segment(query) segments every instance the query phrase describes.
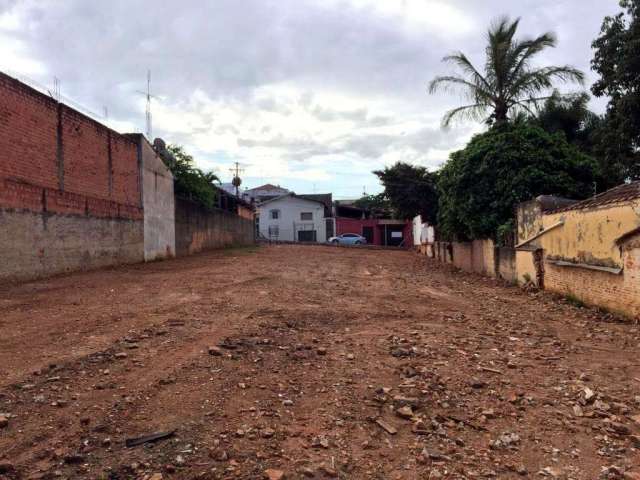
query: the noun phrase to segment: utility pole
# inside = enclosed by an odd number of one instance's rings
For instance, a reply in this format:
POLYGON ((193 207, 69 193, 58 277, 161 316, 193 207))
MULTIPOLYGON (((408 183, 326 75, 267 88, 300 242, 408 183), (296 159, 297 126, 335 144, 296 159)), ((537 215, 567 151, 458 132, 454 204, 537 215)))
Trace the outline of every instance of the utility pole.
POLYGON ((233 177, 232 184, 235 188, 237 198, 238 196, 239 198, 239 188, 242 182, 240 177, 240 173, 244 172, 244 169, 240 168, 240 164, 237 161, 233 163, 235 167, 230 169, 234 176, 233 177))

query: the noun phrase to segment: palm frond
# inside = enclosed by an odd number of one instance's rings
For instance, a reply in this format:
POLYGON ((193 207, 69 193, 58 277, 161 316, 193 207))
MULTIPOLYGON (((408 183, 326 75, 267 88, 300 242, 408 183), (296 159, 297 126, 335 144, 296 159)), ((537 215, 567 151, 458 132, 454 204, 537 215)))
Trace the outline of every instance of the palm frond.
POLYGON ((459 51, 444 57, 442 61, 448 63, 454 64, 464 72, 471 76, 473 82, 483 86, 485 89, 490 90, 491 86, 484 76, 479 72, 468 58, 463 52, 459 51))
POLYGON ((483 87, 461 77, 453 76, 439 76, 432 80, 429 85, 429 93, 433 94, 439 91, 451 92, 460 89, 465 90, 464 94, 466 98, 473 100, 479 103, 483 102, 492 101, 492 96, 491 92, 483 88, 483 87))
POLYGON ((530 60, 535 56, 547 48, 554 48, 556 45, 556 36, 552 32, 548 32, 533 39, 529 39, 515 42, 509 54, 510 80, 517 78, 520 72, 527 69, 530 60))
POLYGON ((454 119, 461 117, 467 118, 476 121, 485 121, 487 118, 487 113, 488 105, 484 104, 472 104, 455 108, 446 112, 442 120, 442 127, 446 129, 450 126, 454 119))

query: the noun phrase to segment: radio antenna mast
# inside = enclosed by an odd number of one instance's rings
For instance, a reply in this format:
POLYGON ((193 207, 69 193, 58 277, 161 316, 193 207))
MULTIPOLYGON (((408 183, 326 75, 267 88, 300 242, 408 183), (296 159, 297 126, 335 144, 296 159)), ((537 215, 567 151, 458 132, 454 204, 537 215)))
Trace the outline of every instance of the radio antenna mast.
POLYGON ((151 94, 151 89, 150 85, 151 81, 151 73, 148 69, 147 76, 147 92, 140 91, 136 91, 141 94, 146 96, 146 109, 145 113, 146 121, 146 134, 149 141, 152 141, 152 123, 151 100, 159 98, 151 94))

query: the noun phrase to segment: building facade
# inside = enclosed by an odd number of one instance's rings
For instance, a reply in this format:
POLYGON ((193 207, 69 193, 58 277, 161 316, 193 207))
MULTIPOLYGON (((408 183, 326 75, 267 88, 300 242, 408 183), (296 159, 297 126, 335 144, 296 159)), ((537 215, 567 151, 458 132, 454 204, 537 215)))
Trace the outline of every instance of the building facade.
POLYGON ((305 198, 291 193, 260 203, 257 207, 257 225, 259 237, 264 240, 296 242, 316 242, 323 243, 328 240, 327 231, 327 223, 330 222, 333 226, 333 219, 325 217, 325 205, 322 201, 305 198))

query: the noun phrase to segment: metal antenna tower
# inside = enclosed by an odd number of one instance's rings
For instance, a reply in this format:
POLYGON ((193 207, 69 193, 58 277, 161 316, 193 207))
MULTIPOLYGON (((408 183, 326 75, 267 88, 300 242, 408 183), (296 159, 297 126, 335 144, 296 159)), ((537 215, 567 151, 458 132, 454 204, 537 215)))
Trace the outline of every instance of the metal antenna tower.
POLYGON ((149 141, 152 141, 152 123, 151 100, 159 98, 151 94, 151 90, 150 86, 151 80, 151 73, 148 69, 147 76, 147 92, 139 91, 136 92, 146 96, 146 110, 145 114, 146 120, 146 134, 149 141))

